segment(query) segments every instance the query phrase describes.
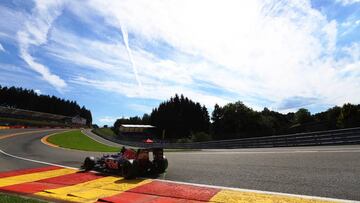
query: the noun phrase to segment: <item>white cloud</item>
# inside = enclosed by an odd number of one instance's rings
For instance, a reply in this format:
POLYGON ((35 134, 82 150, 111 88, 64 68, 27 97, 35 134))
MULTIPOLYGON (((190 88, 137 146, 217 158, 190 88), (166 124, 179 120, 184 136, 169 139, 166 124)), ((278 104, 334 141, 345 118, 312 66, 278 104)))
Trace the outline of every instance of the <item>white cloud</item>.
POLYGON ((119 117, 116 117, 106 116, 98 119, 100 125, 102 125, 106 124, 112 126, 114 123, 119 117))
POLYGON ((37 89, 35 89, 34 92, 39 95, 43 94, 42 93, 41 90, 37 89))
MULTIPOLYGON (((360 102, 360 87, 355 78, 339 76, 340 70, 352 61, 338 61, 335 57, 337 38, 337 21, 329 21, 322 13, 312 8, 309 1, 291 1, 286 3, 274 1, 197 1, 128 1, 114 2, 91 0, 91 4, 98 14, 105 16, 108 24, 120 29, 120 25, 125 25, 130 33, 138 39, 153 45, 160 41, 176 49, 180 56, 174 56, 169 59, 161 59, 139 47, 135 47, 134 59, 139 68, 139 76, 146 86, 146 80, 157 80, 159 91, 150 91, 162 98, 160 94, 167 95, 177 89, 186 90, 195 94, 199 91, 192 89, 198 80, 204 81, 226 90, 237 94, 239 98, 232 99, 247 100, 252 97, 267 98, 277 103, 291 97, 318 97, 320 102, 335 104, 345 101, 360 102), (197 61, 182 57, 181 53, 195 57, 197 61), (343 92, 344 88, 352 90, 343 92), (174 83, 170 86, 166 81, 174 83)), ((136 88, 128 88, 126 95, 137 95, 140 91, 136 88)), ((221 97, 214 96, 215 102, 221 97)), ((144 92, 144 96, 154 97, 144 92)))
POLYGON ((141 104, 130 104, 129 107, 134 110, 138 112, 145 113, 149 113, 147 114, 151 113, 151 112, 154 107, 152 106, 141 104))
POLYGON ((360 19, 358 15, 356 13, 349 16, 343 21, 341 23, 339 29, 340 32, 339 33, 340 37, 347 37, 345 36, 349 34, 351 35, 352 33, 356 33, 356 28, 357 30, 360 26, 360 19))
MULTIPOLYGON (((316 102, 332 105, 347 102, 360 103, 359 61, 356 43, 344 49, 338 47, 338 22, 329 20, 320 12, 312 8, 310 2, 301 0, 284 2, 272 1, 217 1, 200 0, 196 1, 185 0, 173 1, 113 1, 89 0, 90 4, 71 2, 69 9, 82 20, 95 26, 104 32, 99 34, 106 36, 106 29, 118 30, 119 36, 106 41, 87 39, 61 28, 54 27, 49 31, 49 25, 28 34, 38 36, 31 45, 45 44, 48 34, 52 43, 45 46, 46 50, 56 58, 78 65, 82 68, 72 70, 75 76, 72 80, 73 83, 92 86, 102 90, 111 91, 130 97, 163 100, 177 93, 181 93, 210 107, 217 103, 223 104, 230 101, 241 100, 258 110, 268 104, 274 109, 280 108, 279 104, 292 98, 318 98, 316 102), (138 69, 138 81, 129 63, 128 54, 121 37, 121 26, 125 26, 128 30, 133 60, 138 69), (99 15, 105 18, 106 26, 93 21, 93 15, 99 15), (170 53, 156 53, 165 45, 170 47, 170 53), (340 51, 346 57, 340 58, 336 56, 340 51), (142 82, 143 88, 138 88, 137 81, 142 82), (225 93, 220 93, 211 89, 221 90, 225 93), (269 100, 265 105, 263 99, 269 100)), ((48 69, 34 62, 29 54, 24 56, 38 70, 49 75, 48 69)), ((58 14, 54 13, 47 22, 52 22, 58 14)), ((62 80, 56 77, 51 80, 62 80)), ((25 37, 28 42, 32 38, 25 37)))
MULTIPOLYGON (((186 64, 180 65, 171 60, 165 60, 159 59, 150 53, 137 49, 132 52, 134 59, 141 70, 140 77, 145 87, 139 86, 132 72, 132 68, 128 61, 128 57, 125 46, 121 43, 109 43, 79 38, 63 30, 53 29, 51 35, 52 45, 46 46, 49 53, 60 59, 80 66, 84 69, 96 70, 94 74, 88 74, 85 76, 75 77, 72 82, 85 85, 90 85, 106 91, 111 91, 131 97, 136 98, 147 98, 161 100, 167 99, 177 93, 184 93, 187 97, 191 95, 196 97, 200 95, 201 101, 212 107, 216 102, 223 104, 229 100, 204 92, 200 92, 194 87, 189 87, 194 84, 189 74, 186 70, 190 71, 189 66, 194 66, 194 64, 186 64), (102 76, 101 80, 90 78, 98 78, 102 76), (77 46, 73 46, 76 42, 77 46)), ((84 75, 84 71, 80 71, 80 75, 84 75)))
POLYGON ((230 101, 214 96, 206 94, 208 93, 194 91, 193 89, 184 87, 179 85, 172 85, 165 86, 161 84, 148 84, 141 87, 136 84, 132 84, 126 83, 119 81, 99 80, 95 80, 87 79, 83 77, 76 77, 70 82, 77 84, 86 85, 94 87, 105 91, 114 92, 124 95, 131 98, 140 98, 160 100, 164 100, 168 99, 176 94, 183 94, 188 97, 209 107, 211 107, 216 103, 222 105, 227 103, 230 101))
POLYGON ((61 10, 62 4, 60 1, 46 1, 38 0, 34 9, 33 8, 33 13, 29 20, 25 22, 25 26, 23 30, 22 30, 17 33, 18 41, 20 49, 20 57, 28 64, 31 69, 35 71, 41 75, 43 79, 59 90, 61 90, 67 86, 64 80, 59 77, 59 76, 52 73, 51 72, 48 67, 36 61, 29 52, 29 48, 32 46, 39 46, 47 42, 47 35, 53 21, 61 14, 61 10))
POLYGON ((0 42, 0 52, 5 52, 5 50, 0 42))
POLYGON ((360 0, 337 0, 337 2, 339 2, 343 4, 344 5, 349 5, 357 3, 360 3, 360 0))
POLYGON ((24 25, 24 22, 29 16, 25 13, 14 10, 4 6, 0 5, 0 20, 1 18, 0 25, 0 38, 3 38, 8 41, 16 41, 16 35, 17 31, 21 29, 24 25))

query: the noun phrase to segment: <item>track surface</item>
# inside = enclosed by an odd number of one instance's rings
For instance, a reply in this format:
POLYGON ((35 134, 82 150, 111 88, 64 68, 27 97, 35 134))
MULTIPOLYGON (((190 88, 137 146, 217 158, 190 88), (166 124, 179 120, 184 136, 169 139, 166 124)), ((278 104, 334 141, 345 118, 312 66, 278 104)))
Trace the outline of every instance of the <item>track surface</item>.
MULTIPOLYGON (((168 173, 158 178, 171 180, 232 187, 288 193, 356 200, 360 200, 360 146, 334 146, 331 147, 274 148, 262 149, 218 150, 210 150, 194 152, 170 152, 166 153, 169 163, 168 173)), ((21 133, 28 130, 17 129, 16 132, 10 130, 0 131, 0 149, 10 154, 27 158, 76 167, 80 166, 85 156, 92 155, 98 156, 103 153, 93 153, 49 147, 40 142, 41 137, 59 130, 49 130, 45 132, 28 133, 1 139, 2 136, 14 133, 21 133)), ((43 166, 44 165, 16 159, 0 154, 0 171, 10 170, 43 166)))

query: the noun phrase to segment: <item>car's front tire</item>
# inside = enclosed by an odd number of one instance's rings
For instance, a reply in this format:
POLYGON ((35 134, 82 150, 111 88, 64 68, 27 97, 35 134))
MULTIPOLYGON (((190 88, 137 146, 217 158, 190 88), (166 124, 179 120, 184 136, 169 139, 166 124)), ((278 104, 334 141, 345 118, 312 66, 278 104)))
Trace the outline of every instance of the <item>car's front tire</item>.
POLYGON ((86 157, 84 161, 83 167, 85 171, 89 171, 93 169, 95 165, 95 161, 94 157, 86 157))

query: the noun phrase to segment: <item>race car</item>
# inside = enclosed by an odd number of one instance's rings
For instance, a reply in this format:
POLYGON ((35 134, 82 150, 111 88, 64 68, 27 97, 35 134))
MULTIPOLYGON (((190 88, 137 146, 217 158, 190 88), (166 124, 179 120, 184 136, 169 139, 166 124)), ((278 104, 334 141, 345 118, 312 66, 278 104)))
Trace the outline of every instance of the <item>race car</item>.
POLYGON ((123 147, 119 153, 111 155, 104 155, 100 158, 90 157, 86 157, 83 164, 81 168, 85 170, 85 171, 94 170, 102 172, 109 172, 118 174, 122 176, 127 179, 134 178, 141 175, 154 174, 160 174, 165 172, 168 166, 168 161, 164 156, 162 148, 150 148, 136 149, 138 150, 123 147), (152 160, 150 160, 150 154, 152 151, 152 160))

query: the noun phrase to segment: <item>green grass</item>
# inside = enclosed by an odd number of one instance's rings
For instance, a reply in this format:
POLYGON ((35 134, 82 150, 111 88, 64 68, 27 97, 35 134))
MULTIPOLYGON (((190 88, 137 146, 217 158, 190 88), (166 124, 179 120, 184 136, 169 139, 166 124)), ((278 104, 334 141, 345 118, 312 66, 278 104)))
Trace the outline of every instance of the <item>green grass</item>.
POLYGON ((9 195, 0 193, 0 202, 3 203, 25 203, 23 202, 30 203, 44 203, 46 202, 34 199, 22 197, 13 195, 9 195))
POLYGON ((98 129, 93 129, 93 132, 98 135, 103 136, 116 136, 116 135, 112 129, 110 128, 96 128, 98 129))
POLYGON ((80 130, 75 130, 77 131, 72 131, 56 134, 51 136, 46 140, 49 142, 56 145, 61 146, 59 147, 74 149, 87 151, 108 152, 116 152, 120 151, 120 148, 110 146, 97 142, 83 134, 80 130))

